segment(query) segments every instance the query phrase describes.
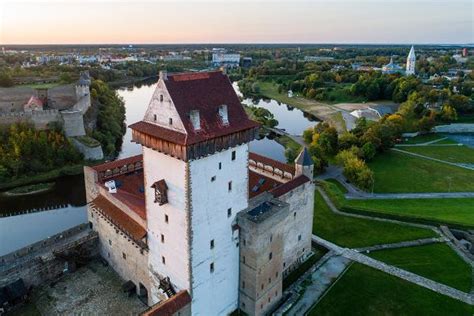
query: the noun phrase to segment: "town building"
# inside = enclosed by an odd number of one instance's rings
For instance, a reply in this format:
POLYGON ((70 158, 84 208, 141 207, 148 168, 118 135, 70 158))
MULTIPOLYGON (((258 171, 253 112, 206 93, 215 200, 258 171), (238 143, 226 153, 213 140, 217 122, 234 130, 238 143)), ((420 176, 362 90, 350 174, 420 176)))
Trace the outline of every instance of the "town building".
POLYGON ((234 68, 239 66, 240 62, 240 54, 236 53, 227 53, 226 49, 220 48, 215 48, 213 49, 212 60, 212 65, 215 67, 223 67, 234 68))
POLYGON ((406 65, 406 69, 405 73, 407 76, 410 75, 414 75, 416 70, 416 57, 415 53, 414 46, 412 46, 409 53, 407 57, 406 65))
POLYGON ((220 72, 190 73, 169 75, 161 71, 158 84, 142 121, 130 125, 133 141, 142 145, 142 154, 92 167, 84 167, 89 221, 93 229, 98 232, 101 255, 127 283, 135 286, 137 295, 151 307, 145 315, 158 315, 164 310, 170 315, 227 315, 239 308, 249 315, 265 315, 277 306, 282 296, 282 278, 296 268, 310 256, 314 205, 313 163, 306 148, 301 152, 293 166, 249 152, 249 143, 257 136, 259 125, 248 118, 227 76, 220 72))

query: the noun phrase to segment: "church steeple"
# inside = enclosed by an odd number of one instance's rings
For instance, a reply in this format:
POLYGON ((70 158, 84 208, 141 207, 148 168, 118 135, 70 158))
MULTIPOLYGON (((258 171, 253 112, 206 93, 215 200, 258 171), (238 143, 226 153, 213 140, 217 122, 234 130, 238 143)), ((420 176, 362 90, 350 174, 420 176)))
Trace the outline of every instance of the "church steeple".
POLYGON ((414 46, 412 46, 408 55, 406 65, 406 75, 414 75, 415 73, 415 69, 416 57, 415 53, 414 46))

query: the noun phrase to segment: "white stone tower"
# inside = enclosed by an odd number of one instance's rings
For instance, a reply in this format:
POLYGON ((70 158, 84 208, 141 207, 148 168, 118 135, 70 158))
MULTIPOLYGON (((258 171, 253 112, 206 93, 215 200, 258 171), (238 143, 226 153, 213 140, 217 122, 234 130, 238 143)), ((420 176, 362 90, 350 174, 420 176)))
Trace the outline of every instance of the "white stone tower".
POLYGON ((412 46, 408 55, 406 65, 406 75, 413 75, 415 74, 415 70, 416 58, 415 53, 414 46, 412 46))
POLYGON ((239 254, 239 238, 235 218, 236 214, 248 206, 248 143, 255 138, 258 125, 247 117, 226 75, 219 72, 202 73, 167 75, 161 72, 158 84, 143 120, 131 125, 134 141, 143 145, 143 153, 148 245, 152 303, 159 301, 167 284, 171 284, 174 291, 187 290, 192 298, 191 308, 193 315, 227 315, 238 307, 239 254))

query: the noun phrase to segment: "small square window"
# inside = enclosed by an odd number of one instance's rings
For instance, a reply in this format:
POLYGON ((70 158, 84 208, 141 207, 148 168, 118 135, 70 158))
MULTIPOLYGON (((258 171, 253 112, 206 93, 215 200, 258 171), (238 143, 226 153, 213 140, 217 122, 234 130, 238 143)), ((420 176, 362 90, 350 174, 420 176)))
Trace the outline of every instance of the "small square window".
POLYGON ((246 259, 244 255, 242 259, 242 260, 244 264, 246 263, 246 259))
POLYGON ((158 115, 154 114, 154 121, 157 121, 157 116, 158 115))
POLYGON ((228 184, 228 190, 229 192, 232 191, 232 181, 229 181, 228 184))
POLYGON ((268 303, 270 303, 270 295, 268 298, 268 303))
POLYGON ((245 281, 242 281, 242 288, 245 289, 245 281))
POLYGON ((214 240, 211 240, 210 243, 210 249, 213 249, 214 247, 214 240))
POLYGON ((161 101, 162 103, 164 98, 162 94, 160 96, 160 103, 161 101))
POLYGON ((122 253, 122 256, 125 261, 126 259, 126 254, 124 253, 122 253))
POLYGON ((108 243, 109 241, 109 245, 112 245, 112 242, 109 238, 108 243))
POLYGON ((165 242, 165 238, 163 234, 161 234, 161 243, 164 243, 165 242))
POLYGON ((270 285, 271 282, 271 278, 268 278, 268 282, 270 285))
POLYGON ((272 260, 272 252, 270 252, 269 255, 269 260, 272 260))
POLYGON ((218 167, 219 170, 223 169, 222 168, 222 164, 223 163, 219 162, 218 167))
POLYGON ((165 214, 165 223, 169 223, 169 219, 168 215, 165 214))
POLYGON ((162 264, 166 264, 166 260, 164 256, 162 256, 162 264))
POLYGON ((301 241, 302 237, 301 235, 298 235, 298 241, 301 241))
POLYGON ((233 160, 237 159, 236 158, 236 151, 232 151, 231 158, 233 160))
POLYGON ((214 263, 211 263, 210 266, 210 272, 213 273, 214 271, 214 263))
POLYGON ((273 235, 271 233, 270 238, 270 242, 272 242, 273 235))
MULTIPOLYGON (((228 208, 227 212, 227 216, 230 217, 231 217, 232 213, 232 208, 228 208)), ((245 241, 244 244, 245 246, 245 241)))
POLYGON ((265 289, 264 288, 264 284, 262 282, 261 286, 261 290, 265 289))
POLYGON ((172 125, 173 123, 173 119, 171 118, 169 118, 169 125, 172 125))
POLYGON ((296 212, 294 212, 294 216, 296 219, 296 212))
POLYGON ((211 182, 214 182, 216 180, 216 176, 212 176, 211 178, 211 182))

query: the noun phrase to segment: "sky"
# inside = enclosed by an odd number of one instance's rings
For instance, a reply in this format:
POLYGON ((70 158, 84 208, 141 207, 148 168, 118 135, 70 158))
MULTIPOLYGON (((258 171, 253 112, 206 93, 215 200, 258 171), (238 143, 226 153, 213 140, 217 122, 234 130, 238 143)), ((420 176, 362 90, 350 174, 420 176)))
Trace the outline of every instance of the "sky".
POLYGON ((115 0, 0 0, 0 44, 141 44, 192 43, 355 43, 420 44, 424 43, 465 44, 474 43, 474 0, 281 0, 277 1, 265 0, 254 1, 246 0, 151 0, 126 1, 115 0))

